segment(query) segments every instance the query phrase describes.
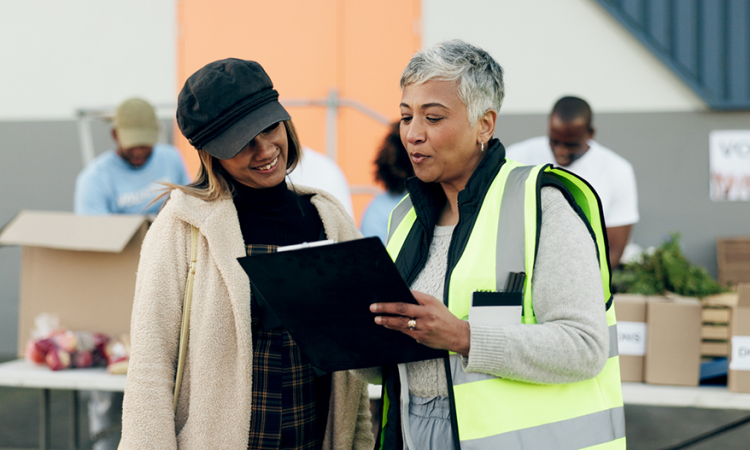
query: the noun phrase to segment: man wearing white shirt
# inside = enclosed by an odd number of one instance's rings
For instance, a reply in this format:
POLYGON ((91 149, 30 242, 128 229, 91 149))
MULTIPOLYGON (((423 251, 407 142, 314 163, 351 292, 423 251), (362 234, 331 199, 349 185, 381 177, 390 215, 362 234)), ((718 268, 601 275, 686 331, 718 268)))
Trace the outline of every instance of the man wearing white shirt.
POLYGON ((610 254, 610 263, 613 268, 618 266, 624 249, 628 242, 632 227, 639 220, 636 183, 633 169, 631 164, 608 148, 602 146, 593 140, 595 130, 592 125, 592 112, 586 101, 576 97, 562 97, 554 106, 549 118, 548 135, 529 139, 509 146, 506 151, 506 157, 528 165, 546 164, 551 163, 564 168, 584 178, 597 192, 601 200, 607 231, 610 254))

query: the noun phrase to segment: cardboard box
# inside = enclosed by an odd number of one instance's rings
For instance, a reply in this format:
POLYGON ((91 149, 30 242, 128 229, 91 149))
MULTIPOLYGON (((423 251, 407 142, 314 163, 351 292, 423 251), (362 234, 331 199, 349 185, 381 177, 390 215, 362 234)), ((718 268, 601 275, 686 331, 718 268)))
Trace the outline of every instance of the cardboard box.
POLYGON ((728 324, 730 320, 730 314, 731 310, 728 308, 720 308, 708 307, 704 306, 702 313, 702 322, 705 324, 709 323, 714 324, 728 324))
POLYGON ((647 342, 644 372, 645 383, 671 385, 697 386, 699 382, 701 357, 701 303, 696 299, 673 296, 669 298, 655 297, 647 297, 647 342))
POLYGON ((730 326, 731 335, 731 347, 728 378, 728 387, 730 391, 750 393, 750 284, 739 284, 738 289, 738 298, 737 305, 733 308, 730 326))
POLYGON ((737 305, 737 292, 729 292, 727 293, 717 294, 703 298, 702 321, 703 322, 702 333, 701 355, 705 357, 728 357, 730 350, 729 340, 730 336, 729 328, 729 324, 731 316, 732 307, 737 305))
POLYGON ((729 338, 729 329, 728 325, 720 325, 712 324, 706 325, 704 324, 701 328, 701 336, 703 340, 717 341, 718 340, 725 340, 729 338))
POLYGON ((750 237, 739 237, 735 238, 723 238, 717 240, 717 253, 718 281, 722 284, 738 284, 744 282, 750 282, 750 237))
POLYGON ((44 312, 57 315, 62 326, 72 330, 99 332, 115 335, 129 332, 137 268, 141 244, 148 227, 146 216, 126 216, 122 215, 98 217, 79 216, 66 212, 21 211, 0 233, 0 245, 22 245, 19 320, 18 351, 22 356, 24 347, 31 335, 35 317, 44 312))
POLYGON ((716 294, 703 298, 702 301, 704 308, 730 308, 737 305, 738 301, 738 292, 733 291, 719 294, 716 294))
POLYGON ((639 382, 643 381, 644 356, 646 352, 646 297, 641 295, 625 294, 615 294, 614 302, 617 320, 618 344, 621 377, 621 381, 639 382))
POLYGON ((728 357, 730 353, 729 342, 725 340, 723 341, 706 341, 704 340, 701 344, 701 356, 712 357, 728 357))

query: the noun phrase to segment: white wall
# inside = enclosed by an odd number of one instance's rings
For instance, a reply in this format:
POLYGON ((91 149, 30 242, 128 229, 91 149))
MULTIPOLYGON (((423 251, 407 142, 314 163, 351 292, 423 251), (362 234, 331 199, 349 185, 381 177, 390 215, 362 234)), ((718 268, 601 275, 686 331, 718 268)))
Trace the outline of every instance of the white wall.
POLYGON ((503 113, 547 113, 557 99, 564 95, 578 95, 588 100, 596 112, 626 112, 701 111, 707 109, 702 100, 608 13, 593 0, 423 0, 423 46, 429 46, 447 39, 460 38, 486 49, 505 69, 506 97, 503 113))
POLYGON ((71 119, 75 108, 116 105, 127 97, 139 95, 156 104, 174 104, 176 95, 176 0, 3 0, 0 4, 0 113, 0 120, 30 120, 71 119))

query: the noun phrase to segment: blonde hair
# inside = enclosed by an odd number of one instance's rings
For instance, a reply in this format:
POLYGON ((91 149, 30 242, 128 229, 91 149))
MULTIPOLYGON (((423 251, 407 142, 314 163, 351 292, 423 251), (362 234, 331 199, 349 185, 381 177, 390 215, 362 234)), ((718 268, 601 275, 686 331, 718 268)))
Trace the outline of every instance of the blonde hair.
MULTIPOLYGON (((151 202, 153 203, 166 195, 170 194, 172 190, 179 190, 186 194, 208 202, 225 199, 232 199, 234 192, 231 181, 226 178, 232 178, 222 167, 218 159, 201 149, 197 149, 201 164, 195 180, 191 183, 184 186, 171 183, 162 183, 165 187, 164 192, 151 202)), ((288 150, 286 172, 291 173, 296 167, 302 156, 302 150, 296 130, 291 120, 282 121, 287 132, 288 150)))

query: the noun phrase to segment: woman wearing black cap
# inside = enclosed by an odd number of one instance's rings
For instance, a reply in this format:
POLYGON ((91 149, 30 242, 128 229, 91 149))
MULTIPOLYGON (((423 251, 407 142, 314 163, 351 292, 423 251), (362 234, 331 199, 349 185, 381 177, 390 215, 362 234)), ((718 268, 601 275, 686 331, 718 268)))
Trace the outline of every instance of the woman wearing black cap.
POLYGON ((208 64, 189 77, 178 98, 177 121, 182 132, 198 151, 202 164, 195 182, 187 186, 171 186, 170 199, 149 230, 142 247, 131 328, 132 349, 124 402, 122 449, 264 449, 373 448, 366 384, 344 371, 318 377, 293 340, 273 315, 251 300, 251 284, 236 258, 274 250, 282 246, 327 239, 344 242, 361 236, 338 200, 324 192, 298 186, 288 188, 284 177, 298 162, 302 152, 290 117, 278 101, 278 95, 263 68, 255 62, 229 59, 208 64), (173 413, 173 397, 183 299, 191 252, 191 225, 200 229, 190 317, 189 343, 177 408, 173 413))

